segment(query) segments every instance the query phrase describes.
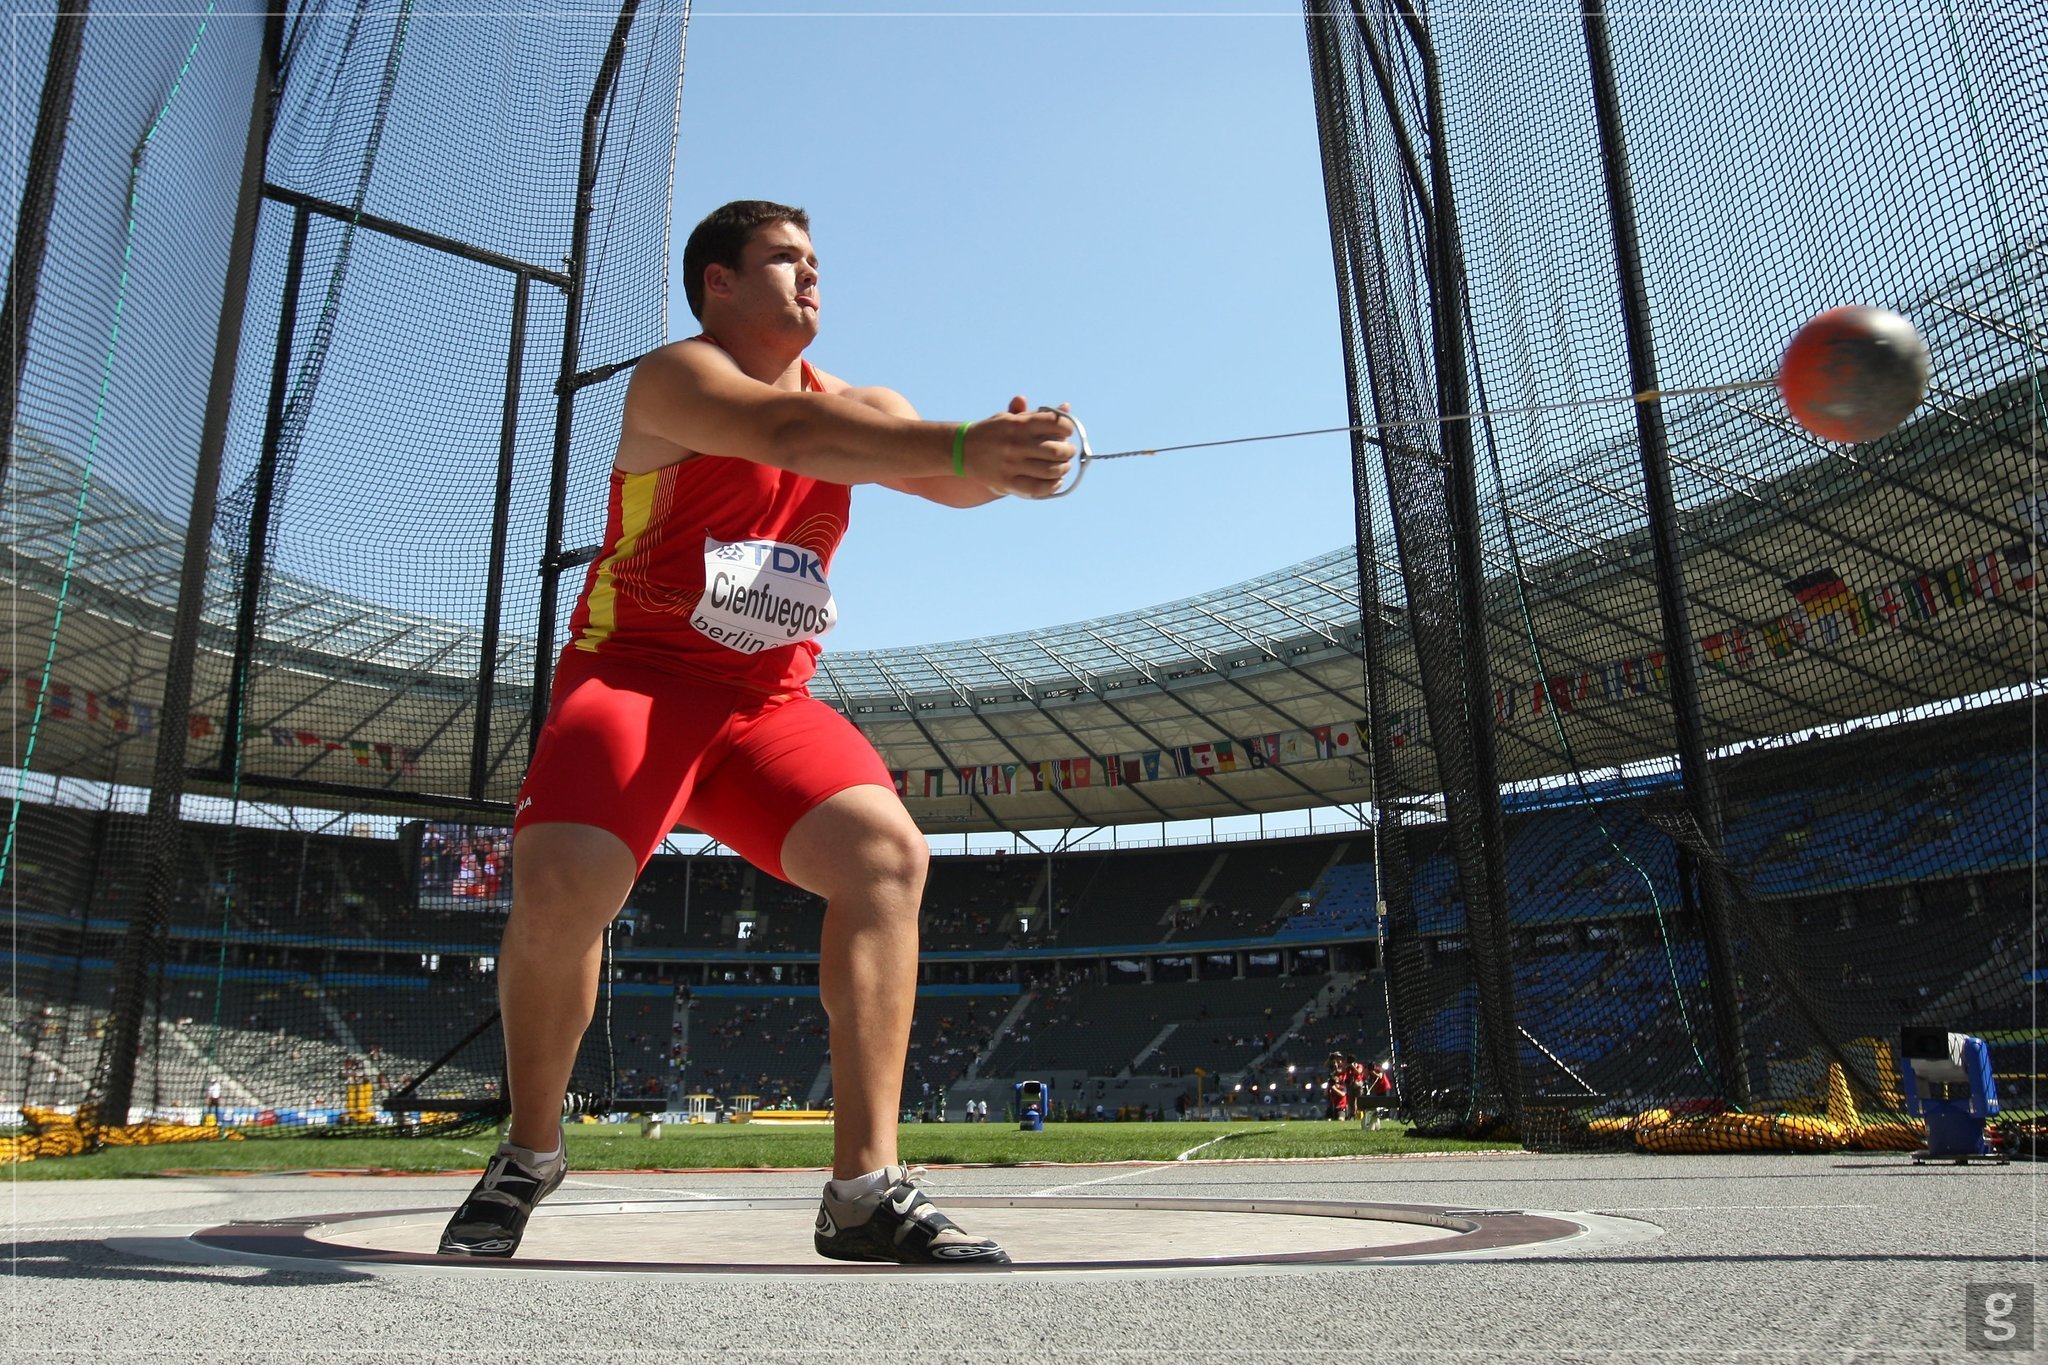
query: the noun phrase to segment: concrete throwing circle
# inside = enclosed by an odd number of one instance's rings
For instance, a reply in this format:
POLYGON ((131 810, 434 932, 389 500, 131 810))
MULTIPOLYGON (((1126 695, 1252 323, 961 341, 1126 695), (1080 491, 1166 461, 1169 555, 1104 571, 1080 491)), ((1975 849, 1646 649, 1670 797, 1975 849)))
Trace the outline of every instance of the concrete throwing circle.
POLYGON ((435 1254, 447 1208, 355 1213, 225 1224, 191 1235, 196 1246, 232 1256, 343 1268, 413 1267, 704 1274, 841 1274, 1087 1270, 1177 1270, 1213 1267, 1336 1265, 1504 1253, 1586 1237, 1593 1217, 1417 1205, 1295 1200, 1074 1196, 948 1196, 948 1211, 976 1211, 963 1224, 1002 1243, 1015 1260, 1011 1267, 908 1267, 824 1262, 811 1246, 815 1197, 715 1198, 548 1203, 536 1210, 516 1259, 467 1259, 435 1254))

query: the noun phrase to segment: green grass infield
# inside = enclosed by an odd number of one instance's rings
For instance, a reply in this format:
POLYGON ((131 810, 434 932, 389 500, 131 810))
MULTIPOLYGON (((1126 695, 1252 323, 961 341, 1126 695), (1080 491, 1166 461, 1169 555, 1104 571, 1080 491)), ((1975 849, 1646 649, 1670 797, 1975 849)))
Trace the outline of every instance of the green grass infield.
MULTIPOLYGON (((1296 1120, 1265 1122, 1074 1123, 1049 1125, 1042 1133, 1023 1132, 1011 1124, 904 1124, 899 1135, 901 1157, 910 1164, 1016 1164, 1231 1159, 1264 1159, 1411 1154, 1516 1149, 1516 1144, 1413 1138, 1396 1124, 1370 1132, 1353 1123, 1296 1120)), ((240 1141, 222 1140, 110 1149, 79 1156, 41 1159, 8 1167, 7 1177, 24 1180, 132 1178, 215 1172, 459 1172, 479 1169, 496 1143, 494 1134, 464 1138, 421 1138, 252 1136, 240 1141)), ((667 1125, 659 1139, 642 1138, 637 1125, 571 1124, 567 1130, 570 1165, 577 1171, 684 1170, 734 1168, 805 1169, 829 1166, 832 1138, 829 1126, 779 1127, 767 1124, 667 1125)))

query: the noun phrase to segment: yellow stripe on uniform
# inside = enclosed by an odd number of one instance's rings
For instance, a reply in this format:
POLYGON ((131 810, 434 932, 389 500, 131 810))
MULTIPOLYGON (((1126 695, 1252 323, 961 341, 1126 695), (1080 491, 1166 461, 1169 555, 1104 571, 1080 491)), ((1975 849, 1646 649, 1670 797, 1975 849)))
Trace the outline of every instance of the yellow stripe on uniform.
POLYGON ((580 650, 595 652, 616 628, 616 597, 615 566, 633 556, 650 523, 661 471, 624 475, 621 493, 621 532, 617 541, 601 562, 590 590, 588 619, 585 629, 575 643, 580 650))

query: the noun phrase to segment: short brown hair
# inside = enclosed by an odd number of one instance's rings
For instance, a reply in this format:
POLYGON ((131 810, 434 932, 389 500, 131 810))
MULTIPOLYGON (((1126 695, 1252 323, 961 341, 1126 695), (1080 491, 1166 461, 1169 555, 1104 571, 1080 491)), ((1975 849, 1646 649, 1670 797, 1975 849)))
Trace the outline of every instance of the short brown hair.
POLYGON ((808 234, 810 223, 803 209, 763 200, 738 200, 715 209, 692 230, 684 249, 683 266, 686 299, 692 314, 702 321, 705 289, 704 274, 708 266, 715 263, 734 270, 740 267, 743 250, 757 228, 780 222, 788 222, 808 234))

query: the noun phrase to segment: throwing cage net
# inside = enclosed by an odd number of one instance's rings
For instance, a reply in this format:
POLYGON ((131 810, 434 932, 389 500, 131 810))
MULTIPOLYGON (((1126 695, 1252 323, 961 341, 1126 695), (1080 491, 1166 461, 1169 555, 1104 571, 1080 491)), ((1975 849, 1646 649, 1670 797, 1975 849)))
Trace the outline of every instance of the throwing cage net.
MULTIPOLYGON (((665 338, 667 231, 687 0, 512 16, 436 14, 403 0, 392 6, 301 4, 275 15, 167 14, 119 3, 18 22, 24 83, 8 94, 21 162, 11 164, 5 498, 11 616, 8 815, 0 881, 14 920, 4 1018, 19 1068, 0 1087, 29 1117, 14 1154, 200 1134, 455 1124, 498 1103, 501 1066, 489 965, 511 886, 493 831, 361 839, 371 818, 504 824, 549 672, 533 641, 551 639, 603 517, 601 492, 630 362, 665 338), (311 806, 382 814, 308 820, 311 806)), ((625 1063, 601 1016, 572 1088, 610 1097, 625 1063)))
POLYGON ((2011 1127, 2038 1103, 2033 871, 2041 782, 2033 760, 2048 274, 2048 148, 2036 41, 2018 12, 1704 13, 1672 7, 1495 14, 1368 5, 1306 11, 1355 422, 1396 424, 1471 412, 1501 415, 1362 431, 1354 445, 1390 1004, 1406 1104, 1426 1131, 1517 1131, 1528 1145, 1704 1150, 1919 1144, 1900 1097, 1900 1028, 1932 1024, 1989 1038, 2011 1127), (1847 302, 1903 311, 1932 347, 1933 390, 1905 426, 1867 445, 1821 442, 1753 391, 1630 404, 1638 391, 1765 378, 1804 319, 1847 302))

